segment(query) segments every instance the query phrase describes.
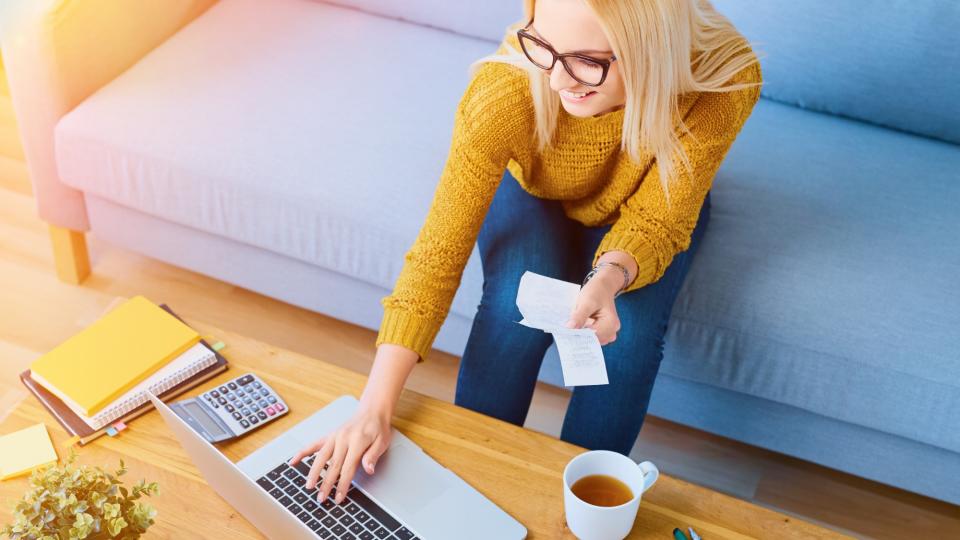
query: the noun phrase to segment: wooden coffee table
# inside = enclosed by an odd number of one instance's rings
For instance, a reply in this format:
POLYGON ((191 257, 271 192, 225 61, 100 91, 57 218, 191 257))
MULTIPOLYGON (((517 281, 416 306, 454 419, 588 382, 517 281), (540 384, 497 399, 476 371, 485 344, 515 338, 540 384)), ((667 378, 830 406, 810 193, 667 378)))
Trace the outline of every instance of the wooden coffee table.
MULTIPOLYGON (((400 400, 394 425, 440 463, 450 469, 527 527, 531 539, 574 538, 564 524, 561 475, 567 462, 585 449, 406 390, 400 400)), ((160 494, 147 500, 158 509, 157 522, 146 536, 161 538, 264 538, 257 530, 214 492, 205 482, 154 410, 135 420, 116 437, 103 437, 78 449, 78 462, 114 469, 121 457, 128 467, 127 484, 143 478, 160 482, 160 494)), ((287 417, 220 448, 235 462, 344 393, 359 396, 365 380, 363 375, 185 317, 189 325, 226 343, 223 353, 232 365, 226 373, 181 397, 191 396, 245 372, 255 372, 279 392, 292 408, 287 417)), ((645 494, 630 538, 671 539, 673 528, 692 526, 705 540, 755 538, 842 538, 846 536, 663 474, 655 485, 645 494)), ((0 433, 7 433, 38 422, 46 423, 62 459, 68 452, 60 447, 69 436, 31 395, 18 405, 0 427, 0 433)), ((12 522, 12 505, 27 489, 26 477, 0 483, 0 525, 12 522)))

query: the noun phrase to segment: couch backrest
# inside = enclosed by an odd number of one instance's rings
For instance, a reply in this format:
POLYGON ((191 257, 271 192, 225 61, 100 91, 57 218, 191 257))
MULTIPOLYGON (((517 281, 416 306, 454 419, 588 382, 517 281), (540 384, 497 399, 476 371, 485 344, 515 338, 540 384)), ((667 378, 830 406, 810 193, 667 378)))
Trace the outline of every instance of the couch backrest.
POLYGON ((327 3, 349 7, 393 18, 445 29, 498 43, 502 40, 507 26, 521 18, 523 14, 523 0, 321 0, 327 3))
MULTIPOLYGON (((763 53, 765 86, 762 92, 765 97, 804 108, 849 117, 960 144, 960 48, 955 37, 960 31, 960 0, 713 0, 714 5, 763 53)), ((393 18, 436 27, 497 42, 502 40, 506 26, 522 17, 523 0, 321 0, 328 3, 346 6, 393 18)))
POLYGON ((713 4, 766 56, 762 61, 765 83, 762 93, 765 97, 805 108, 842 115, 960 144, 960 47, 957 42, 960 34, 960 2, 953 0, 713 0, 713 4))

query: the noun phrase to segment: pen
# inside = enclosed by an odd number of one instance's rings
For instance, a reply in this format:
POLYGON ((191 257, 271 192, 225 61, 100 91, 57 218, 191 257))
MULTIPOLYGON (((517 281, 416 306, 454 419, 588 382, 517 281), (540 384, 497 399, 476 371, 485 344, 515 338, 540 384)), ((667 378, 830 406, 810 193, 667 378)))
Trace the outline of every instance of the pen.
POLYGON ((686 536, 681 529, 677 528, 676 527, 673 531, 673 535, 675 540, 688 540, 686 536))
POLYGON ((691 536, 691 540, 701 540, 701 539, 697 533, 691 528, 693 527, 688 527, 688 530, 691 536))

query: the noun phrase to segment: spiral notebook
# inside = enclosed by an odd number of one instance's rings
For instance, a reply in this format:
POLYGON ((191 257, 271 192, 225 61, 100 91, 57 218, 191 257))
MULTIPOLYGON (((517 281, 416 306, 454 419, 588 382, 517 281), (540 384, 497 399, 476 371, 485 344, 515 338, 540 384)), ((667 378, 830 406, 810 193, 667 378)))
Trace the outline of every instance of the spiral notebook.
MULTIPOLYGON (((48 391, 31 377, 30 369, 20 373, 20 380, 26 387, 61 425, 70 434, 79 437, 79 444, 83 445, 106 433, 110 423, 96 430, 92 427, 56 396, 48 391)), ((178 384, 158 395, 162 400, 167 401, 196 387, 227 370, 228 362, 220 353, 216 351, 202 338, 200 343, 214 354, 214 363, 187 377, 178 384)), ((127 412, 115 420, 127 423, 153 408, 152 402, 147 401, 127 412)), ((159 304, 160 307, 175 317, 181 318, 165 304, 159 304)))
POLYGON ((201 339, 197 332, 141 294, 128 299, 32 362, 30 366, 31 377, 70 406, 73 410, 94 417, 122 396, 195 345, 201 339))
POLYGON ((146 389, 156 395, 160 395, 217 362, 217 358, 213 351, 199 342, 178 357, 114 401, 92 417, 86 415, 66 401, 65 403, 76 415, 93 429, 97 430, 124 416, 129 412, 149 401, 145 393, 146 389))

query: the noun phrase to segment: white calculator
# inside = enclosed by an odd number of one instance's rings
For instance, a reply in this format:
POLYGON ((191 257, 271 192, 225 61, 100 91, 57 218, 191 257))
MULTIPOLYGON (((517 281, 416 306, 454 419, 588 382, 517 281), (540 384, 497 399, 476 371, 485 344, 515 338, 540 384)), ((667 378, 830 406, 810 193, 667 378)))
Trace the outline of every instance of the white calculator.
POLYGON ((248 373, 207 391, 197 397, 170 403, 170 408, 199 434, 212 443, 220 442, 239 437, 272 421, 286 414, 289 408, 276 392, 256 375, 248 373))

